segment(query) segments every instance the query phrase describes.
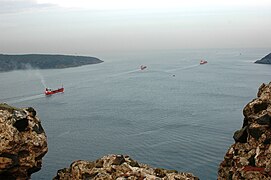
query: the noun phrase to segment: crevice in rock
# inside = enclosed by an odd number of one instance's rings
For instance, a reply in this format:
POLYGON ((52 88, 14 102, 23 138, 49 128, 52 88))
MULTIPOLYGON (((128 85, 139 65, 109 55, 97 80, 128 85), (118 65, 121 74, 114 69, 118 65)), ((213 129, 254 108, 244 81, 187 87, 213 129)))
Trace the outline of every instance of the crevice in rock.
POLYGON ((246 118, 244 118, 243 123, 242 129, 243 128, 245 127, 248 126, 248 121, 250 121, 246 118))
POLYGON ((257 140, 259 139, 264 132, 259 128, 250 128, 249 130, 249 134, 254 138, 257 140))
POLYGON ((16 176, 15 178, 12 173, 5 172, 0 174, 0 179, 3 180, 16 180, 16 176))
POLYGON ((261 125, 269 125, 270 127, 271 121, 271 117, 267 114, 264 115, 258 119, 257 118, 257 123, 261 125))
POLYGON ((271 143, 271 139, 269 138, 268 138, 264 140, 263 144, 265 144, 266 145, 271 143))
POLYGON ((248 159, 249 163, 249 166, 255 166, 255 155, 253 155, 248 159))
POLYGON ((234 137, 235 142, 246 143, 247 141, 248 134, 247 131, 247 127, 242 128, 241 130, 237 130, 234 134, 233 139, 234 137))
POLYGON ((19 152, 18 151, 18 155, 20 158, 24 158, 29 156, 29 151, 24 150, 19 152))
POLYGON ((268 103, 266 102, 261 102, 263 103, 256 104, 252 107, 254 108, 254 113, 257 113, 263 110, 266 110, 268 106, 268 103))
POLYGON ((27 172, 28 176, 32 176, 30 175, 40 170, 41 168, 41 162, 37 164, 38 165, 28 169, 27 172))
POLYGON ((28 126, 28 119, 27 118, 23 118, 23 119, 18 120, 12 125, 20 132, 26 131, 26 130, 28 126))

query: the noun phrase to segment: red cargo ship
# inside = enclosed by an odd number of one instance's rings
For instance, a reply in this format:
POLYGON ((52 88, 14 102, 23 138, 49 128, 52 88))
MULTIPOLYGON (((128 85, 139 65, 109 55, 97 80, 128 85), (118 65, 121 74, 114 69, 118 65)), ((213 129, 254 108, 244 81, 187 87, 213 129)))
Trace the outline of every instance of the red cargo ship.
POLYGON ((44 93, 46 94, 44 95, 50 95, 62 92, 64 92, 64 89, 62 85, 62 88, 59 88, 55 90, 52 90, 48 88, 46 88, 44 93))

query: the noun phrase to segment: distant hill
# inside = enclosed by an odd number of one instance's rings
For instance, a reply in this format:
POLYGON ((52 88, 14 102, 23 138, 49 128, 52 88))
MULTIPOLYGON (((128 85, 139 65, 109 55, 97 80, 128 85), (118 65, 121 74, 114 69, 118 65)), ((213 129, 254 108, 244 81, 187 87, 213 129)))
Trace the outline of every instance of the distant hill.
POLYGON ((258 60, 254 63, 265 64, 271 64, 271 53, 267 55, 260 60, 258 60))
POLYGON ((33 68, 44 69, 58 69, 63 68, 74 67, 91 64, 95 64, 103 62, 99 59, 94 57, 82 56, 59 55, 54 55, 36 54, 14 55, 8 55, 0 54, 0 72, 6 71, 17 70, 33 68))

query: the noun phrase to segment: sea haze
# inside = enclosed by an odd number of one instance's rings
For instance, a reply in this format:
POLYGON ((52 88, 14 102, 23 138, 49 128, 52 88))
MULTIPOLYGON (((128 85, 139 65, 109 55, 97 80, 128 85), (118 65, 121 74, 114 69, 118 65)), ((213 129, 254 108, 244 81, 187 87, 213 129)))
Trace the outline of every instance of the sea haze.
POLYGON ((51 179, 56 175, 57 170, 68 166, 75 160, 81 159, 93 161, 107 154, 127 154, 139 162, 149 164, 154 167, 158 167, 193 173, 201 179, 216 179, 218 166, 227 150, 233 142, 233 132, 241 128, 243 119, 242 110, 248 102, 255 98, 259 85, 270 82, 271 72, 271 66, 252 63, 271 52, 266 49, 213 49, 211 50, 187 50, 149 51, 94 55, 104 61, 104 63, 79 67, 56 70, 37 70, 17 71, 1 73, 0 79, 1 85, 0 101, 19 107, 33 106, 37 111, 47 135, 49 151, 43 159, 43 166, 40 171, 32 175, 32 179, 51 179), (63 84, 66 91, 62 94, 57 94, 46 98, 43 93, 45 86, 52 88, 57 88, 63 84), (201 58, 209 62, 204 65, 199 65, 201 58), (138 69, 142 64, 148 67, 142 71, 138 69))

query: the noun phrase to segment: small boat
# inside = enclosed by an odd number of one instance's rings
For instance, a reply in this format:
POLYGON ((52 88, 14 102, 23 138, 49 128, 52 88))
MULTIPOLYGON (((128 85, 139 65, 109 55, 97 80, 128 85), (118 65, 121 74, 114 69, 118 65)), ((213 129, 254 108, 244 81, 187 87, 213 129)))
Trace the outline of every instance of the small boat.
POLYGON ((200 65, 206 64, 208 62, 205 60, 201 60, 200 63, 200 65))
POLYGON ((52 90, 48 88, 46 88, 44 93, 46 94, 44 95, 52 95, 57 93, 64 92, 64 90, 63 85, 62 87, 55 90, 52 90))
POLYGON ((147 67, 148 66, 141 65, 140 68, 142 70, 146 69, 147 67))

